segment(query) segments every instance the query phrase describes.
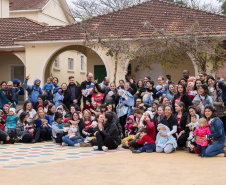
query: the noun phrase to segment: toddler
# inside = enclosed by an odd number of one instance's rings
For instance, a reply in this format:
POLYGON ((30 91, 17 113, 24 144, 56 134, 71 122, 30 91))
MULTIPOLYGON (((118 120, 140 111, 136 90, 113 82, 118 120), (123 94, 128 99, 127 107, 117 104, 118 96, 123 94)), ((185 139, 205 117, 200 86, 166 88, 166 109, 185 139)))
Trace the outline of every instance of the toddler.
POLYGON ((199 119, 198 123, 199 125, 195 130, 193 134, 193 135, 197 137, 198 135, 198 138, 196 140, 197 145, 197 149, 198 149, 200 154, 199 155, 199 156, 204 157, 205 157, 205 151, 208 145, 208 140, 205 139, 206 134, 207 135, 210 135, 211 134, 209 126, 209 124, 208 124, 206 119, 202 118, 200 119, 199 119))
MULTIPOLYGON (((189 127, 194 126, 192 127, 197 128, 199 124, 198 125, 199 116, 196 114, 192 115, 191 116, 191 123, 187 124, 186 127, 189 127)), ((193 131, 190 130, 189 135, 190 136, 186 139, 190 141, 190 139, 193 143, 195 140, 195 139, 193 135, 193 131)))
POLYGON ((167 91, 167 85, 163 85, 162 90, 159 90, 156 94, 156 95, 161 96, 162 95, 166 95, 167 91))
POLYGON ((87 99, 89 100, 86 100, 86 104, 82 110, 82 114, 85 110, 89 110, 90 112, 91 108, 93 111, 95 109, 91 103, 91 100, 87 99))
POLYGON ((43 92, 46 100, 52 101, 52 97, 54 86, 52 81, 52 77, 49 77, 47 80, 47 81, 44 85, 42 89, 43 92))
POLYGON ((53 101, 55 105, 55 107, 59 107, 62 103, 63 105, 63 101, 64 97, 62 93, 62 88, 60 87, 56 90, 58 91, 54 94, 53 101))
POLYGON ((83 92, 83 96, 88 97, 92 92, 94 88, 94 82, 92 81, 90 85, 86 87, 85 91, 83 92))
POLYGON ((3 117, 4 113, 0 108, 0 129, 4 131, 5 129, 5 121, 3 117))
POLYGON ((14 104, 15 96, 15 89, 13 87, 13 82, 11 81, 10 80, 7 84, 7 90, 6 95, 8 99, 8 101, 9 99, 12 105, 14 104))
POLYGON ((16 126, 18 118, 15 114, 15 110, 16 112, 15 108, 10 108, 9 111, 9 115, 8 113, 5 126, 5 130, 8 134, 12 133, 10 134, 15 134, 16 132, 16 126))
POLYGON ((196 108, 200 110, 202 116, 204 113, 204 106, 200 99, 197 97, 195 97, 192 102, 192 103, 196 108))
POLYGON ((136 144, 143 145, 140 149, 136 150, 131 151, 134 153, 148 152, 149 153, 155 151, 155 147, 156 148, 155 142, 151 137, 147 135, 147 130, 146 128, 142 128, 139 130, 139 134, 141 138, 142 139, 135 141, 138 143, 136 144))

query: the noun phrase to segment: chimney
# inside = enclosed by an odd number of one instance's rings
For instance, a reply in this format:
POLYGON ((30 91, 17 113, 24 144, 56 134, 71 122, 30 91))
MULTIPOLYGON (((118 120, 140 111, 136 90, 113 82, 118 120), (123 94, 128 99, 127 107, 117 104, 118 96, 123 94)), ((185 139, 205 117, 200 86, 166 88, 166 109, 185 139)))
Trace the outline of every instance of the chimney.
POLYGON ((9 18, 9 0, 0 0, 0 18, 9 18))

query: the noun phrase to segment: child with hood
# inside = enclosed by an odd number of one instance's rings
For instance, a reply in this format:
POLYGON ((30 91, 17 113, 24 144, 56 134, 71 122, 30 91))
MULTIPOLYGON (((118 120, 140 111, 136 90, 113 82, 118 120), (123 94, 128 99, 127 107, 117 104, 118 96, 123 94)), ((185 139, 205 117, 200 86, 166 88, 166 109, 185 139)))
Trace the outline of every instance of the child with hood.
POLYGON ((162 95, 166 95, 167 93, 167 85, 165 85, 167 84, 163 85, 162 89, 157 92, 156 95, 161 96, 162 95))
POLYGON ((160 123, 161 124, 158 124, 157 130, 159 131, 156 138, 156 152, 160 153, 162 152, 167 153, 171 153, 175 148, 176 150, 177 144, 176 140, 171 134, 170 136, 166 135, 170 132, 170 130, 167 126, 160 123))
POLYGON ((63 88, 59 87, 58 86, 57 91, 54 95, 53 98, 53 102, 55 105, 55 107, 59 107, 62 103, 63 105, 63 101, 64 97, 62 93, 62 89, 63 88))
POLYGON ((199 125, 194 132, 194 136, 199 137, 197 140, 196 138, 197 148, 198 149, 200 154, 199 155, 199 156, 204 157, 205 157, 205 151, 208 145, 208 140, 201 139, 204 137, 211 134, 209 124, 208 124, 206 119, 202 118, 200 119, 199 119, 198 123, 199 125))
POLYGON ((9 114, 7 116, 5 127, 5 131, 9 134, 13 135, 12 138, 15 137, 16 131, 16 127, 18 119, 18 117, 16 115, 15 108, 10 108, 9 110, 9 114))
POLYGON ((25 88, 21 87, 21 83, 19 79, 15 78, 13 81, 13 86, 15 90, 15 103, 18 104, 18 96, 21 95, 23 96, 24 94, 24 89, 25 88))
POLYGON ((44 85, 42 89, 44 95, 46 100, 52 101, 52 97, 54 86, 52 80, 53 80, 52 77, 49 77, 47 80, 47 81, 44 85))
MULTIPOLYGON (((198 120, 199 122, 199 115, 195 114, 193 115, 191 115, 191 123, 187 124, 186 127, 191 127, 191 126, 195 128, 197 128, 199 125, 198 120)), ((189 138, 188 136, 187 140, 191 140, 193 143, 195 140, 195 139, 193 135, 193 132, 195 131, 190 131, 189 134, 189 138)))
POLYGON ((13 82, 11 81, 10 80, 7 84, 7 88, 6 95, 8 100, 10 100, 10 103, 11 107, 12 107, 16 108, 15 99, 15 89, 13 87, 13 82))
POLYGON ((25 79, 23 85, 23 86, 26 90, 28 93, 28 100, 30 100, 31 101, 33 105, 37 102, 38 102, 38 96, 41 95, 42 95, 42 91, 40 87, 40 85, 41 81, 39 79, 35 79, 33 85, 28 85, 27 83, 30 78, 30 75, 28 75, 25 79))
POLYGON ((126 145, 128 148, 128 143, 130 140, 134 140, 137 133, 139 129, 138 130, 138 125, 136 123, 134 119, 134 116, 132 115, 128 117, 127 118, 125 128, 125 133, 126 137, 122 140, 123 147, 126 148, 126 145))

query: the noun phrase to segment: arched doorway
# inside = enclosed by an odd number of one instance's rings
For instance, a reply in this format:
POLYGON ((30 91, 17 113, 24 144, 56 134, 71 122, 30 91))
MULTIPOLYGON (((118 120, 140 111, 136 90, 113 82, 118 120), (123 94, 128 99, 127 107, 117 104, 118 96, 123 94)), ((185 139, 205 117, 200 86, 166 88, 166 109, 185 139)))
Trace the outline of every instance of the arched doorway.
POLYGON ((79 45, 71 45, 69 46, 62 47, 60 48, 56 48, 50 55, 45 62, 43 68, 42 72, 43 72, 42 76, 41 76, 44 81, 50 76, 57 76, 59 79, 60 83, 64 82, 68 82, 67 81, 68 76, 75 76, 76 81, 80 83, 85 80, 86 74, 88 72, 92 72, 94 75, 94 79, 98 79, 100 83, 104 78, 106 76, 110 73, 109 72, 108 66, 103 57, 94 49, 89 48, 85 46, 79 45), (58 65, 57 63, 59 63, 59 67, 58 65))

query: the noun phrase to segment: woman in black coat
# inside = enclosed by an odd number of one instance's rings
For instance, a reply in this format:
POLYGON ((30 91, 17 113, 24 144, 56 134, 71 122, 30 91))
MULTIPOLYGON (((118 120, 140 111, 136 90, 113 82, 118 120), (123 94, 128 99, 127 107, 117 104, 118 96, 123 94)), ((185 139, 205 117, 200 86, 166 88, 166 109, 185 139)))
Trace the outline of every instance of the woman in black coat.
POLYGON ((186 88, 185 84, 182 84, 180 83, 177 88, 177 92, 174 96, 172 100, 172 105, 174 113, 175 111, 175 103, 179 102, 183 102, 185 106, 185 111, 187 111, 189 106, 193 105, 192 104, 192 102, 189 95, 186 92, 186 88))
POLYGON ((177 142, 179 147, 185 147, 186 145, 187 138, 189 137, 189 128, 185 126, 188 124, 187 121, 188 118, 188 114, 185 110, 185 106, 183 102, 179 102, 175 104, 175 108, 176 112, 174 115, 174 116, 177 120, 178 121, 177 134, 177 140, 178 138, 177 142))
POLYGON ((97 146, 93 146, 93 149, 96 150, 102 150, 106 152, 109 149, 116 149, 121 143, 121 141, 118 129, 114 118, 114 114, 111 112, 107 112, 105 115, 105 117, 104 124, 98 123, 98 125, 99 131, 95 133, 96 139, 97 137, 97 146))
POLYGON ((61 85, 62 91, 63 97, 64 95, 63 104, 68 108, 66 109, 70 110, 70 103, 71 93, 69 89, 68 91, 67 85, 68 84, 64 83, 61 85))

